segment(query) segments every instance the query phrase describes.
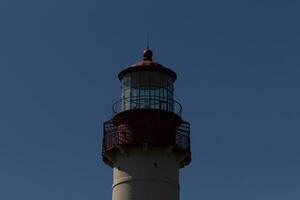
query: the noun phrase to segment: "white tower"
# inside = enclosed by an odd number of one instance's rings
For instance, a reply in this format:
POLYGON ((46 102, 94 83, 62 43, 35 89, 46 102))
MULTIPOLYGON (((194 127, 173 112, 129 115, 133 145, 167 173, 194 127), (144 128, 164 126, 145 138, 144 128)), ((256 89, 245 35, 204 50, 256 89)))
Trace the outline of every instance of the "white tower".
POLYGON ((120 72, 118 76, 121 82, 121 88, 122 90, 121 99, 113 105, 113 115, 112 119, 104 123, 104 131, 102 151, 102 157, 104 162, 113 168, 112 200, 179 200, 179 169, 190 163, 191 159, 190 144, 190 139, 189 135, 190 131, 189 123, 182 120, 181 115, 181 105, 174 100, 173 92, 174 94, 173 84, 177 77, 175 72, 157 63, 152 61, 152 51, 147 48, 144 52, 144 59, 120 72))

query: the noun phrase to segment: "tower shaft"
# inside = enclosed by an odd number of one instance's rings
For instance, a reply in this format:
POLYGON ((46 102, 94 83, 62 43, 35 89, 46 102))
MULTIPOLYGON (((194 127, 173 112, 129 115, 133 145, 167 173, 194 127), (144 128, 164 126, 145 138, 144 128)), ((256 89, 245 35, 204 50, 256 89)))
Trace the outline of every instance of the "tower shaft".
POLYGON ((112 198, 114 200, 179 200, 179 165, 176 156, 173 152, 170 152, 168 148, 158 148, 151 147, 147 148, 132 148, 125 150, 123 153, 119 153, 116 157, 115 165, 113 169, 113 175, 112 198))

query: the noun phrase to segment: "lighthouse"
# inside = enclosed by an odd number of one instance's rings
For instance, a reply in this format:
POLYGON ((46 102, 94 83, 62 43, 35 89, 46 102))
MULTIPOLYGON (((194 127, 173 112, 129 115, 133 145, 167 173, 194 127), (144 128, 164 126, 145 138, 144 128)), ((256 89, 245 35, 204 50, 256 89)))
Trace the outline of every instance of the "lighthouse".
POLYGON ((143 60, 124 69, 118 75, 121 86, 121 92, 120 99, 112 105, 112 118, 103 123, 102 161, 113 169, 112 200, 179 200, 179 170, 191 162, 190 139, 190 124, 182 119, 182 106, 174 99, 174 83, 178 77, 173 70, 153 61, 153 52, 147 48, 143 53, 143 60))

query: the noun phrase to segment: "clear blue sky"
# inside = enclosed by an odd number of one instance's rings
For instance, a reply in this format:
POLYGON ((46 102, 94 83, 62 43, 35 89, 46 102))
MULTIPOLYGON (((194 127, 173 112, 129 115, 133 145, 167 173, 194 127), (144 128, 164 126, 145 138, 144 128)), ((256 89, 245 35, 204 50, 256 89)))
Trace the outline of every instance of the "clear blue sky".
POLYGON ((120 95, 117 73, 126 66, 141 59, 141 53, 146 44, 146 33, 150 32, 154 59, 176 71, 179 77, 176 83, 176 98, 183 106, 183 117, 192 123, 192 164, 181 172, 181 200, 300 200, 300 92, 300 60, 300 1, 282 0, 207 0, 203 1, 121 0, 71 0, 1 0, 0 7, 0 199, 7 200, 54 200, 103 200, 111 198, 112 173, 110 168, 101 163, 100 153, 102 133, 102 122, 111 118, 111 105, 120 95))

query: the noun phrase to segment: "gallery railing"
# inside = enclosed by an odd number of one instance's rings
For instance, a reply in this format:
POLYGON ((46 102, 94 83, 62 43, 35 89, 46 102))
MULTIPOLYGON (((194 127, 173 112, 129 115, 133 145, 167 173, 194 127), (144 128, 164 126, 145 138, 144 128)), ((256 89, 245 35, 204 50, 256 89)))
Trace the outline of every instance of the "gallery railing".
POLYGON ((113 111, 113 115, 124 111, 136 109, 154 109, 172 112, 180 116, 181 116, 182 109, 180 103, 179 103, 173 99, 168 99, 157 96, 135 96, 133 97, 123 98, 114 103, 112 109, 113 111))
MULTIPOLYGON (((103 153, 112 149, 118 146, 119 145, 137 145, 142 144, 146 141, 142 141, 132 140, 131 135, 132 137, 131 131, 124 125, 118 126, 118 127, 114 125, 111 121, 108 121, 104 123, 103 137, 103 141, 102 150, 103 153)), ((176 137, 174 146, 175 146, 177 150, 190 152, 190 125, 188 122, 182 121, 181 125, 177 128, 175 137, 176 137)))

